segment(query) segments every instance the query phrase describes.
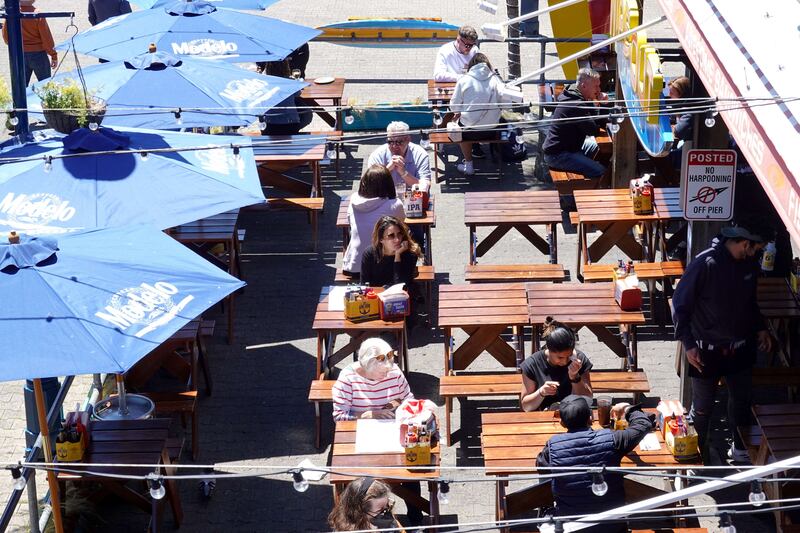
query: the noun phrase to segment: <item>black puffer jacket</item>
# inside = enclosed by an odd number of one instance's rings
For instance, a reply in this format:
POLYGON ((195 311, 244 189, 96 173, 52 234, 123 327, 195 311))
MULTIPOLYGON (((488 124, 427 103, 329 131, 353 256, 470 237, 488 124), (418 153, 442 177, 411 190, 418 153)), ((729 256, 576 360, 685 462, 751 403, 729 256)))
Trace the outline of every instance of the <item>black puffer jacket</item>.
POLYGON ((542 149, 545 154, 555 154, 565 152, 577 152, 581 150, 586 136, 594 136, 598 134, 600 128, 607 120, 607 108, 599 108, 584 99, 576 86, 570 84, 557 98, 558 105, 550 118, 553 122, 549 129, 542 149), (577 120, 583 116, 584 120, 577 120))

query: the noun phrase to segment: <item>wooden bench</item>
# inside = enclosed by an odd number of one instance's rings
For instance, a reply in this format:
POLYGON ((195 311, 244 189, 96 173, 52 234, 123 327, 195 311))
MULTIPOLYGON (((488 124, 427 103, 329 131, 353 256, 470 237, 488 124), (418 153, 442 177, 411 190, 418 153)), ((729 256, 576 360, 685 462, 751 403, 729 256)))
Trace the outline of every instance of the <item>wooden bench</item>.
POLYGON ((571 196, 575 190, 593 189, 598 188, 599 179, 590 179, 581 174, 551 169, 549 171, 553 183, 560 196, 571 196))
MULTIPOLYGON (((518 373, 507 373, 447 375, 441 377, 439 393, 441 397, 445 399, 445 428, 448 447, 451 443, 451 422, 452 402, 454 398, 465 398, 471 396, 489 397, 500 396, 519 396, 522 388, 522 375, 518 373)), ((593 393, 631 393, 637 401, 640 394, 649 392, 650 386, 645 372, 640 370, 630 372, 618 370, 591 370, 591 377, 593 393)))
POLYGON ((319 449, 321 446, 321 426, 322 422, 321 415, 321 403, 332 403, 332 387, 336 380, 327 380, 322 377, 311 382, 308 398, 308 401, 314 403, 315 413, 315 446, 319 449))
POLYGON ((312 248, 316 253, 318 246, 318 222, 319 214, 323 212, 324 208, 324 197, 314 197, 308 198, 302 197, 300 198, 268 198, 266 204, 256 204, 243 208, 244 211, 303 211, 308 213, 312 235, 312 248))
MULTIPOLYGON (((443 163, 442 172, 444 172, 447 161, 447 158, 442 149, 442 145, 453 144, 459 145, 460 144, 451 140, 447 132, 436 132, 430 134, 430 143, 433 148, 434 166, 434 170, 432 178, 434 184, 437 182, 439 175, 439 158, 441 158, 443 163)), ((494 139, 475 141, 474 143, 496 145, 503 144, 509 141, 500 139, 498 133, 498 138, 494 139)), ((502 150, 497 150, 499 167, 499 174, 502 179, 503 176, 503 163, 502 150)))
POLYGON ((180 413, 182 422, 185 428, 185 418, 187 414, 191 414, 192 452, 192 456, 193 460, 197 460, 199 456, 199 444, 198 431, 199 427, 198 418, 198 413, 197 390, 192 391, 176 392, 148 392, 143 394, 155 403, 155 415, 180 413))
MULTIPOLYGON (((656 280, 683 276, 684 268, 680 261, 667 261, 665 262, 640 262, 634 263, 635 271, 638 278, 643 281, 656 280)), ((592 282, 609 281, 613 279, 613 273, 617 265, 613 264, 607 264, 596 263, 583 265, 583 277, 585 282, 592 282)))
MULTIPOLYGON (((413 279, 424 287, 426 298, 426 309, 429 316, 431 311, 432 301, 432 286, 435 279, 435 270, 433 265, 417 265, 417 276, 413 279)), ((336 271, 334 281, 336 283, 357 283, 359 279, 346 276, 340 266, 336 271)))
POLYGON ((538 281, 545 281, 560 282, 566 280, 566 273, 562 264, 530 264, 508 265, 492 265, 476 264, 466 266, 465 273, 465 280, 469 282, 538 281))

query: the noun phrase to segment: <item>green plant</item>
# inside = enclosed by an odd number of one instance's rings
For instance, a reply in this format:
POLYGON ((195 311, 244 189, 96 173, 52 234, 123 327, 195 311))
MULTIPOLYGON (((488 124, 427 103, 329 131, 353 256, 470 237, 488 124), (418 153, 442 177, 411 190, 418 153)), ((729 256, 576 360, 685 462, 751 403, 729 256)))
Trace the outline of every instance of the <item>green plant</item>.
POLYGON ((3 78, 0 78, 0 109, 4 110, 10 108, 12 103, 12 97, 8 86, 6 82, 3 78))
POLYGON ((49 81, 34 91, 41 100, 43 109, 58 110, 77 117, 79 126, 85 126, 87 122, 87 114, 95 114, 103 111, 103 106, 100 100, 94 97, 90 92, 86 93, 76 80, 67 77, 63 82, 49 81))

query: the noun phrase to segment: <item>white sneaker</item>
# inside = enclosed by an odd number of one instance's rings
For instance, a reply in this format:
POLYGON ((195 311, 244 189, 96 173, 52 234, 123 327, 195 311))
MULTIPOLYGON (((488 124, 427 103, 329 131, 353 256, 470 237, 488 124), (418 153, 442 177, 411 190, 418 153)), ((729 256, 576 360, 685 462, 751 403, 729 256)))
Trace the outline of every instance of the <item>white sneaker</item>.
POLYGON ((729 460, 730 460, 734 463, 740 464, 751 465, 752 463, 749 455, 746 450, 739 450, 732 444, 727 454, 729 460))
POLYGON ((467 175, 474 175, 475 173, 473 162, 469 161, 469 162, 465 160, 463 164, 457 164, 457 170, 461 173, 467 175))

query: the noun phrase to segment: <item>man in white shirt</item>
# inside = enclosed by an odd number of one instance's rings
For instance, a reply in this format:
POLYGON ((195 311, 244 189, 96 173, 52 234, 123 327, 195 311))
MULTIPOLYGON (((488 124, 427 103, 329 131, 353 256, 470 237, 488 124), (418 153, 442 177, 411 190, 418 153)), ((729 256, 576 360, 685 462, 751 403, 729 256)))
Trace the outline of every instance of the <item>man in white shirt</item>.
POLYGON ((417 144, 411 142, 408 124, 398 121, 393 121, 387 127, 387 143, 377 148, 370 156, 368 162, 368 167, 376 164, 384 166, 391 172, 396 188, 404 183, 408 189, 415 184, 420 183, 420 187, 429 190, 431 177, 429 156, 426 150, 417 144))
POLYGON ((434 81, 449 81, 454 82, 462 75, 466 73, 466 66, 472 58, 479 50, 476 44, 478 37, 477 31, 471 26, 463 26, 458 30, 458 35, 455 41, 447 43, 439 48, 437 55, 434 70, 434 81))

